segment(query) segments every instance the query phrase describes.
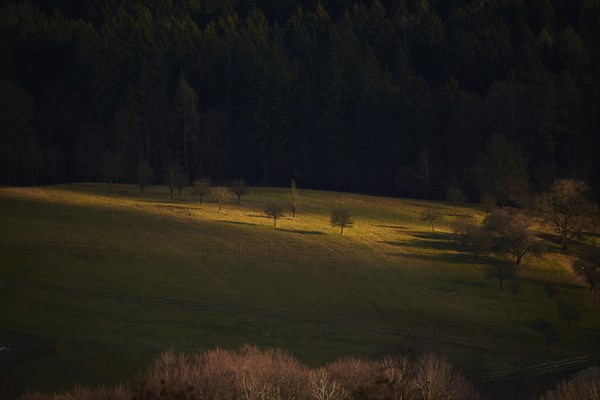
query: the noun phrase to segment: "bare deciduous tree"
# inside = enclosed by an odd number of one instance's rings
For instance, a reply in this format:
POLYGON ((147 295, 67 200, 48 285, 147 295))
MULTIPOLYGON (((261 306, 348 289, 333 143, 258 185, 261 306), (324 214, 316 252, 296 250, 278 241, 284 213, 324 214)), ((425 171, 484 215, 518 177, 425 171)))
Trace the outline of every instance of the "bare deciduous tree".
POLYGON ((538 319, 529 323, 529 327, 540 334, 544 340, 547 346, 547 351, 551 350, 550 349, 551 345, 559 342, 559 336, 557 331, 553 324, 546 320, 538 318, 538 319))
POLYGON ((577 322, 581 320, 581 313, 576 307, 569 303, 565 300, 560 300, 557 305, 558 307, 558 315, 563 321, 567 323, 567 328, 570 329, 570 325, 574 322, 577 322))
POLYGON ((138 163, 138 183, 140 187, 141 193, 143 196, 145 187, 153 181, 154 177, 154 173, 148 161, 147 160, 143 160, 138 163))
POLYGON ((220 212, 223 204, 230 200, 231 196, 229 191, 225 188, 221 186, 219 186, 211 188, 211 196, 213 199, 218 205, 218 208, 220 212))
POLYGON ((460 217, 451 223, 451 227, 454 237, 458 244, 458 251, 462 253, 462 252, 466 251, 467 245, 467 240, 472 230, 476 230, 477 228, 476 220, 472 217, 460 217))
POLYGON ((290 193, 290 208, 292 212, 293 218, 294 220, 295 218, 298 210, 299 194, 297 188, 296 182, 295 180, 291 180, 290 193))
POLYGON ((199 196, 199 202, 202 203, 203 197, 209 193, 212 185, 210 179, 205 177, 206 178, 199 178, 194 181, 193 186, 191 190, 191 194, 199 196))
POLYGON ((499 279, 500 288, 503 288, 503 284, 504 280, 511 279, 515 279, 516 269, 514 265, 510 263, 498 260, 491 263, 486 267, 486 278, 499 279))
POLYGON ((574 238, 581 238, 585 230, 593 227, 598 217, 598 207, 587 199, 587 194, 589 190, 586 184, 580 181, 567 179, 559 179, 552 184, 551 189, 540 197, 539 204, 540 210, 545 218, 554 228, 560 234, 563 249, 567 249, 568 241, 574 238))
POLYGON ((473 399, 478 397, 476 392, 472 386, 468 384, 462 375, 456 372, 452 366, 445 358, 434 355, 430 353, 426 353, 419 358, 415 367, 414 373, 413 384, 420 394, 420 398, 427 400, 450 399, 473 399))
POLYGON ((573 269, 577 275, 583 279, 589 286, 590 291, 594 291, 597 287, 600 282, 600 257, 596 257, 594 258, 580 258, 576 260, 573 264, 573 269))
POLYGON ((178 194, 181 195, 181 189, 185 182, 186 181, 184 173, 180 165, 176 163, 172 163, 167 166, 167 169, 165 175, 165 181, 170 191, 170 198, 173 199, 173 192, 176 187, 178 190, 178 194))
POLYGON ((340 227, 341 229, 340 233, 343 235, 343 231, 345 227, 352 227, 354 223, 350 213, 347 209, 336 209, 332 211, 330 218, 330 224, 333 226, 340 227))
POLYGON ((310 381, 310 392, 314 400, 341 400, 347 397, 343 388, 336 382, 330 379, 329 375, 325 369, 321 368, 312 374, 310 381))
POLYGON ((265 207, 264 212, 266 215, 272 218, 274 223, 273 227, 276 228, 277 220, 278 219, 283 217, 284 216, 283 212, 283 208, 276 204, 270 204, 265 207))
POLYGON ((408 398, 411 390, 410 382, 412 370, 408 358, 403 356, 398 357, 386 356, 381 362, 383 369, 384 378, 392 393, 392 399, 403 399, 408 398))
POLYGON ((249 190, 248 185, 245 180, 236 178, 231 181, 230 189, 237 197, 237 204, 240 204, 240 201, 241 197, 249 193, 249 190))
POLYGON ((112 188, 112 184, 119 181, 123 176, 125 172, 126 165, 126 161, 122 154, 106 151, 103 158, 102 170, 102 174, 104 178, 109 184, 109 188, 112 188))
POLYGON ((558 290, 555 285, 551 284, 547 284, 544 286, 544 290, 548 298, 549 305, 554 303, 554 299, 557 295, 558 294, 558 290))
POLYGON ((486 220, 486 228, 492 233, 492 249, 496 254, 513 256, 515 261, 516 265, 520 265, 524 257, 528 255, 533 255, 540 258, 543 255, 545 250, 541 243, 536 240, 533 234, 529 229, 529 221, 521 216, 513 214, 503 210, 495 210, 486 220))
POLYGON ((434 223, 441 218, 442 214, 442 213, 438 208, 432 207, 427 207, 421 214, 421 219, 430 223, 432 231, 435 231, 435 227, 434 223))
POLYGON ((519 280, 517 276, 513 276, 510 283, 510 289, 511 293, 513 296, 513 301, 515 301, 518 295, 523 292, 523 290, 520 284, 519 280))

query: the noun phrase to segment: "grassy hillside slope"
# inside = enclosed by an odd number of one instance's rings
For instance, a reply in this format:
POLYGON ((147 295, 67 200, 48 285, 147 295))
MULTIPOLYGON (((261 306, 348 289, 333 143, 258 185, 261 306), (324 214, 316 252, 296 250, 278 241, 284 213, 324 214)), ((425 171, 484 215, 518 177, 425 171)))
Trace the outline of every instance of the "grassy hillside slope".
POLYGON ((266 347, 281 347, 314 366, 342 356, 369 356, 392 348, 418 351, 429 349, 444 353, 459 364, 504 371, 519 362, 535 363, 584 355, 599 356, 595 343, 600 333, 600 308, 593 302, 588 290, 569 272, 570 254, 597 251, 600 241, 595 236, 565 252, 548 240, 549 252, 543 260, 527 259, 520 271, 523 292, 514 302, 509 290, 483 277, 482 269, 457 252, 448 226, 458 215, 473 215, 481 221, 487 214, 477 206, 305 190, 300 190, 300 212, 294 221, 289 214, 273 230, 271 221, 261 211, 267 203, 288 204, 288 189, 255 188, 237 204, 226 204, 220 213, 210 199, 201 204, 186 191, 171 201, 165 187, 150 187, 142 198, 134 185, 76 184, 47 187, 0 189, 0 329, 25 332, 53 343, 53 353, 18 363, 12 377, 30 387, 50 390, 70 387, 74 383, 116 382, 132 377, 162 350, 193 351, 219 347, 236 348, 246 342, 266 347), (555 283, 562 295, 582 311, 582 321, 569 329, 558 319, 556 307, 549 303, 542 287, 549 282, 555 283), (545 344, 526 324, 540 316, 558 326, 561 341, 547 352, 545 344), (341 234, 328 223, 331 208, 347 207, 355 218, 355 226, 341 234), (435 232, 420 216, 425 207, 440 207, 444 214, 435 232))

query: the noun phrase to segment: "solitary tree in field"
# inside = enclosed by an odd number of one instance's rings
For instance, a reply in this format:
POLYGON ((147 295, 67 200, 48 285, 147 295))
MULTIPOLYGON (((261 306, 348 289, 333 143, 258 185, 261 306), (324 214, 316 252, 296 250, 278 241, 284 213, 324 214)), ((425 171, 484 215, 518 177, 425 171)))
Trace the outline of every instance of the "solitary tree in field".
POLYGON ((193 184, 191 191, 191 194, 199 196, 199 202, 202 203, 203 197, 209 193, 210 193, 211 186, 211 182, 209 178, 199 178, 194 181, 193 184))
POLYGON ((230 186, 231 191, 237 196, 237 204, 240 204, 240 200, 243 195, 246 195, 249 191, 248 185, 245 180, 241 179, 233 179, 230 186))
POLYGON ((511 293, 513 296, 513 301, 515 301, 517 296, 521 293, 523 292, 521 285, 517 276, 514 276, 511 280, 510 285, 510 289, 511 293))
POLYGON ((552 304, 554 303, 554 299, 557 295, 558 294, 558 290, 555 285, 551 284, 546 284, 544 287, 544 291, 546 294, 548 298, 548 302, 552 304))
POLYGON ((537 320, 529 323, 529 327, 540 334, 543 338, 547 346, 547 351, 549 351, 551 345, 559 342, 559 336, 557 331, 553 324, 546 320, 537 318, 537 320))
POLYGON ((119 181, 123 177, 125 169, 126 163, 126 159, 120 154, 107 151, 104 154, 102 168, 102 174, 104 178, 109 184, 109 188, 112 188, 112 184, 119 181))
POLYGON ((290 208, 292 212, 293 218, 294 219, 295 219, 298 208, 299 196, 295 180, 291 180, 290 195, 290 208))
POLYGON ((567 245, 569 240, 582 237, 584 230, 591 228, 598 216, 598 208, 586 198, 589 190, 586 184, 580 181, 567 179, 559 179, 553 183, 550 190, 542 195, 539 202, 539 208, 545 218, 554 228, 561 237, 562 245, 563 249, 567 249, 567 245))
POLYGON ((144 188, 153 181, 154 177, 154 173, 151 166, 147 160, 143 160, 138 163, 138 183, 140 187, 141 193, 143 196, 144 192, 144 188))
POLYGON ((467 241, 470 232, 478 228, 476 221, 473 217, 460 217, 451 223, 451 227, 453 234, 454 238, 458 245, 458 251, 462 253, 467 250, 467 241))
POLYGON ((576 274, 584 280, 589 286, 590 291, 594 291, 600 283, 600 257, 593 258, 580 258, 576 260, 573 264, 573 268, 576 274))
POLYGON ((541 257, 545 249, 535 238, 533 234, 529 229, 529 222, 523 217, 509 213, 503 210, 495 210, 486 220, 486 228, 491 232, 492 238, 492 243, 491 248, 496 254, 512 256, 517 266, 520 265, 524 257, 528 255, 533 255, 537 257, 541 257))
POLYGON ((486 269, 486 278, 499 279, 500 288, 502 288, 504 280, 514 279, 516 275, 516 269, 514 265, 506 262, 500 261, 495 261, 488 265, 486 269))
POLYGON ((172 163, 167 166, 167 170, 165 174, 165 182, 170 190, 170 198, 173 199, 173 192, 176 187, 180 196, 181 194, 181 188, 185 183, 185 178, 184 173, 180 165, 175 163, 172 163))
POLYGON ((283 208, 276 204, 269 204, 269 205, 265 207, 264 212, 269 217, 273 218, 274 228, 276 228, 277 220, 278 219, 283 217, 284 216, 283 212, 283 208))
POLYGON ((433 232, 435 229, 434 223, 441 218, 442 214, 440 210, 436 208, 432 207, 428 207, 426 210, 421 213, 421 219, 430 223, 433 232))
POLYGON ((220 212, 222 208, 222 205, 226 202, 231 198, 230 193, 226 188, 219 186, 217 187, 213 187, 211 190, 211 196, 213 199, 218 205, 218 208, 220 212))
POLYGON ((333 226, 340 227, 341 229, 340 233, 343 235, 343 231, 345 227, 352 227, 354 222, 353 221, 350 212, 346 209, 336 209, 332 211, 330 219, 330 224, 333 226))
POLYGON ((574 306, 564 300, 558 301, 558 315, 563 321, 567 323, 567 328, 570 329, 570 325, 574 322, 577 322, 581 320, 581 314, 579 310, 574 306))

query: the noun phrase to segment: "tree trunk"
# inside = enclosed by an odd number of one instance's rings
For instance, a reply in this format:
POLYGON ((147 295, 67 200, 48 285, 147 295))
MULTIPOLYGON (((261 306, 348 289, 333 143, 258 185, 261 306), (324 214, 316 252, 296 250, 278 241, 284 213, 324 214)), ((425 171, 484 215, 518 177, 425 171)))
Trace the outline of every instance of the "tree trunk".
POLYGON ((276 228, 276 223, 277 219, 276 218, 272 218, 274 219, 274 228, 276 228))
POLYGON ((343 235, 343 231, 344 227, 342 224, 341 229, 341 235, 343 235))
POLYGON ((517 257, 516 264, 519 265, 521 264, 521 261, 523 256, 521 255, 517 255, 517 257))

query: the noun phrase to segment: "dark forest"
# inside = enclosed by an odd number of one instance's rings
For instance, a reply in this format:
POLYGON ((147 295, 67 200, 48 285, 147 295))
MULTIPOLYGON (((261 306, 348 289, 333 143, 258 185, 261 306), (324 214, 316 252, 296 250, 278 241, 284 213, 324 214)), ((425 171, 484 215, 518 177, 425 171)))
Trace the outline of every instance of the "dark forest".
POLYGON ((169 167, 177 164, 189 182, 204 176, 221 185, 240 177, 255 185, 287 186, 294 178, 300 187, 401 195, 426 198, 482 201, 486 198, 519 205, 530 194, 546 190, 557 177, 587 181, 597 198, 600 190, 600 125, 600 2, 593 0, 491 0, 299 1, 293 0, 75 1, 66 0, 4 3, 0 17, 1 185, 33 185, 88 181, 136 182, 139 163, 149 163, 155 183, 161 184, 169 167), (509 178, 501 183, 520 195, 505 196, 497 190, 497 175, 508 169, 509 178))

